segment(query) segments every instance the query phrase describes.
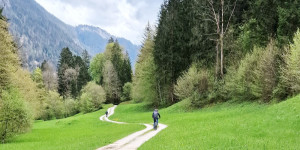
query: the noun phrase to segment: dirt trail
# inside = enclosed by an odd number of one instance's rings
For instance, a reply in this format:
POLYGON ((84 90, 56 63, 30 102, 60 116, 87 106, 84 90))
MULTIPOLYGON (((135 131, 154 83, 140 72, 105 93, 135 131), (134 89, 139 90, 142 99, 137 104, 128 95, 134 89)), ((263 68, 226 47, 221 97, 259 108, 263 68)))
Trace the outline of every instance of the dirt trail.
MULTIPOLYGON (((138 149, 141 145, 153 137, 159 132, 167 127, 168 126, 160 123, 157 129, 158 130, 151 130, 153 129, 153 125, 147 124, 142 124, 146 126, 146 128, 145 129, 138 131, 123 138, 113 143, 106 146, 102 147, 96 150, 134 150, 138 149)), ((124 122, 119 122, 110 120, 107 118, 110 116, 114 114, 114 110, 117 106, 118 105, 114 105, 114 106, 108 109, 108 117, 104 115, 100 117, 100 120, 114 123, 123 124, 127 124, 124 122)))

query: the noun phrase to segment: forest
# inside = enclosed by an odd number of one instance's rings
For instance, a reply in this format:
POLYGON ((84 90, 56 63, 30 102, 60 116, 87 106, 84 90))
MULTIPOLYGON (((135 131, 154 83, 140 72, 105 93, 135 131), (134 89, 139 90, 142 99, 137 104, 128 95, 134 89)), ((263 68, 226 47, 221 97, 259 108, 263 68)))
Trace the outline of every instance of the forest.
POLYGON ((135 69, 135 74, 133 80, 133 100, 138 101, 147 101, 157 106, 167 106, 188 98, 191 102, 191 106, 202 107, 208 104, 213 103, 222 102, 234 99, 240 101, 258 101, 264 103, 268 103, 272 101, 281 101, 290 96, 298 94, 299 77, 297 63, 299 52, 298 53, 299 32, 297 32, 299 25, 299 2, 295 1, 279 1, 269 0, 243 1, 239 0, 221 1, 208 0, 204 1, 181 0, 170 0, 164 2, 161 8, 157 27, 147 26, 145 32, 145 39, 135 69))
POLYGON ((300 25, 300 2, 295 0, 286 1, 280 0, 203 0, 165 0, 161 6, 158 18, 158 23, 154 25, 149 24, 145 27, 143 43, 134 69, 132 70, 128 52, 121 46, 117 40, 112 38, 108 41, 104 52, 98 54, 92 59, 85 50, 81 56, 73 55, 67 44, 61 51, 58 65, 54 66, 47 59, 31 73, 22 67, 17 45, 8 31, 8 19, 1 15, 0 21, 0 136, 2 143, 18 134, 30 131, 34 120, 49 120, 65 118, 81 113, 89 113, 101 109, 103 104, 119 104, 126 101, 131 101, 135 103, 143 103, 158 108, 164 108, 185 100, 187 107, 195 109, 202 109, 214 104, 230 101, 243 102, 256 102, 260 104, 269 104, 281 102, 300 93, 300 33, 298 29, 300 25))

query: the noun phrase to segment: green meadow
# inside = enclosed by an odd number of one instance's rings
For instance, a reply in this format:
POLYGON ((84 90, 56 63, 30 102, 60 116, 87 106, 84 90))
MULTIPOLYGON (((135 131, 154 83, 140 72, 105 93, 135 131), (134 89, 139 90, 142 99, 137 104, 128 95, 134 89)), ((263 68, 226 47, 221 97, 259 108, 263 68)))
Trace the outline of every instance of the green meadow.
POLYGON ((98 148, 111 143, 136 131, 143 129, 144 127, 140 125, 121 125, 100 121, 99 117, 105 113, 106 109, 113 105, 104 105, 104 109, 92 113, 86 114, 79 114, 75 116, 63 119, 47 121, 35 121, 32 129, 30 132, 16 136, 10 139, 4 144, 0 144, 0 149, 3 150, 69 150, 89 150, 98 148))
MULTIPOLYGON (((250 102, 236 103, 238 102, 228 102, 212 106, 198 110, 189 109, 185 106, 190 102, 186 100, 159 111, 162 117, 159 122, 169 126, 140 147, 141 150, 159 149, 163 150, 168 149, 251 149, 299 149, 300 145, 300 95, 280 103, 267 105, 250 102)), ((144 104, 121 104, 116 109, 115 115, 112 116, 112 120, 124 121, 134 123, 152 123, 151 115, 152 111, 144 104)))
MULTIPOLYGON (((300 146, 300 95, 280 103, 272 104, 260 104, 252 102, 228 102, 214 105, 200 109, 192 109, 188 107, 189 101, 185 100, 167 108, 159 109, 162 118, 158 121, 169 126, 140 147, 141 150, 159 149, 163 150, 168 149, 265 149, 298 149, 300 146)), ((136 104, 127 102, 119 105, 116 109, 114 115, 110 118, 111 120, 128 122, 133 124, 116 124, 100 121, 99 118, 111 105, 106 105, 99 111, 87 114, 79 114, 75 116, 63 119, 47 121, 38 121, 34 122, 32 131, 12 138, 5 144, 0 145, 0 150, 5 150, 20 149, 27 150, 41 149, 45 150, 60 149, 95 149, 114 142, 129 134, 144 128, 140 123, 152 123, 152 108, 144 103, 140 103, 136 104)))

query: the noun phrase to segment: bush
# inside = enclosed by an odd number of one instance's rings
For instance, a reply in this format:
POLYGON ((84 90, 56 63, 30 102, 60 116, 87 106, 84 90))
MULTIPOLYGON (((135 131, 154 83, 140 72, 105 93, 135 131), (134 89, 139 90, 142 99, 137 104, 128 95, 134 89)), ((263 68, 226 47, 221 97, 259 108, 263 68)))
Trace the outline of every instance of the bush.
POLYGON ((257 100, 261 99, 262 100, 267 101, 271 100, 273 92, 278 82, 276 76, 277 71, 276 60, 276 48, 272 40, 265 49, 261 48, 254 48, 252 53, 246 55, 244 59, 242 59, 239 66, 236 71, 231 70, 229 74, 226 77, 226 83, 225 87, 230 94, 230 97, 241 100, 257 100))
POLYGON ((64 108, 65 112, 65 117, 73 116, 74 115, 80 112, 79 109, 79 103, 73 99, 69 98, 64 100, 64 104, 65 110, 64 108))
POLYGON ((175 95, 179 97, 182 100, 188 98, 190 98, 193 105, 200 106, 207 104, 209 102, 208 97, 209 92, 211 88, 211 83, 209 73, 208 71, 204 69, 202 70, 198 70, 195 65, 192 65, 187 72, 183 73, 183 75, 177 80, 177 84, 175 86, 175 95))
POLYGON ((132 83, 128 82, 124 84, 123 88, 123 92, 121 97, 121 101, 124 101, 122 102, 127 101, 128 101, 132 99, 132 93, 131 95, 132 87, 132 83))
POLYGON ((273 41, 271 41, 258 59, 259 59, 258 63, 257 70, 255 70, 256 75, 258 79, 257 87, 258 93, 258 97, 262 100, 266 102, 270 101, 273 97, 273 92, 277 85, 278 81, 278 66, 276 61, 277 51, 278 51, 273 41))
POLYGON ((27 71, 23 69, 18 69, 11 77, 12 81, 13 79, 12 85, 17 88, 24 99, 27 103, 29 108, 32 112, 33 117, 34 119, 38 119, 42 117, 44 108, 44 102, 47 94, 45 90, 46 89, 42 89, 38 88, 38 86, 30 77, 30 73, 27 71))
POLYGON ((54 118, 59 119, 64 117, 64 104, 62 98, 58 93, 53 91, 49 91, 49 92, 46 98, 45 105, 44 113, 42 118, 43 120, 47 120, 54 119, 54 118))
POLYGON ((96 110, 93 105, 91 96, 86 93, 84 93, 81 95, 80 102, 80 111, 84 113, 86 113, 91 112, 96 110))
POLYGON ((290 45, 290 46, 287 53, 284 56, 284 64, 286 64, 281 67, 281 70, 280 85, 279 88, 281 88, 276 90, 280 90, 283 94, 288 95, 295 95, 299 93, 300 93, 300 47, 300 31, 298 30, 295 35, 294 39, 294 43, 290 45))
POLYGON ((26 131, 30 128, 31 124, 31 116, 29 111, 26 106, 25 102, 21 96, 20 95, 18 90, 14 88, 9 88, 11 89, 6 90, 5 89, 1 95, 0 102, 0 131, 1 139, 2 143, 4 143, 6 139, 16 134, 21 133, 26 131))
POLYGON ((102 109, 102 102, 103 104, 106 100, 106 95, 104 89, 100 86, 93 82, 89 82, 82 90, 82 94, 80 98, 80 110, 85 113, 95 111, 100 109, 101 107, 102 109))

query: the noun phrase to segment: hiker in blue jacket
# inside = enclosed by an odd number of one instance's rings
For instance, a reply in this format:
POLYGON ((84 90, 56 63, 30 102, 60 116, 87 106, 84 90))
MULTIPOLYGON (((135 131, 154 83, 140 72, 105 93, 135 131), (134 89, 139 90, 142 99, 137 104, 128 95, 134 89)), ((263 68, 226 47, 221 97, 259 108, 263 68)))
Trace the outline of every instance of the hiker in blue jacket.
POLYGON ((158 109, 155 109, 152 115, 152 117, 154 121, 154 127, 155 129, 158 123, 158 119, 162 118, 161 117, 159 113, 158 114, 158 109))

